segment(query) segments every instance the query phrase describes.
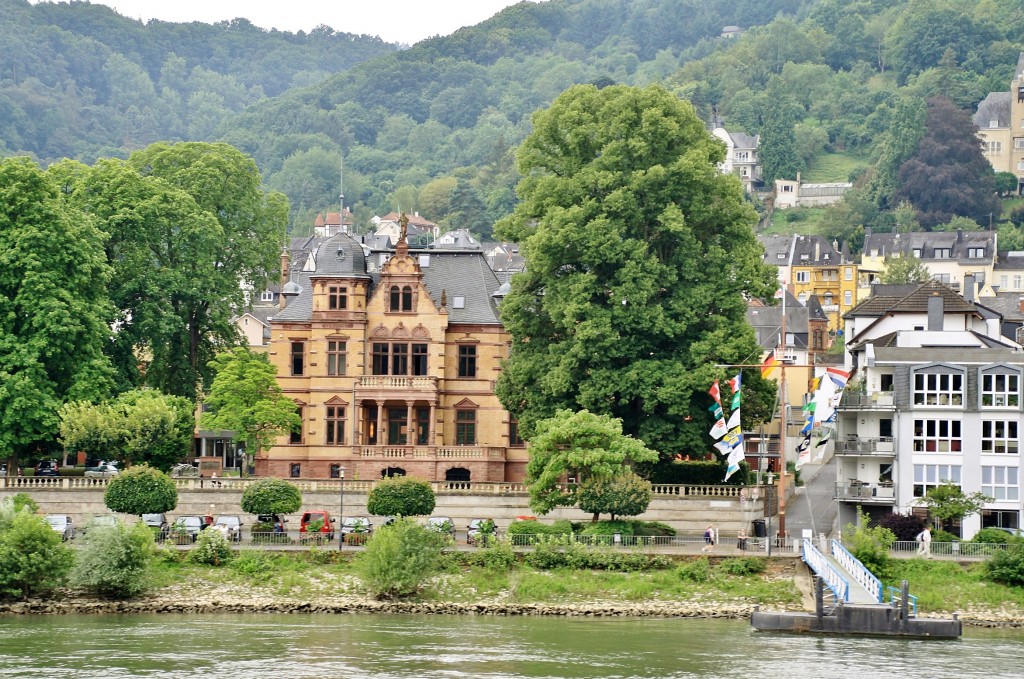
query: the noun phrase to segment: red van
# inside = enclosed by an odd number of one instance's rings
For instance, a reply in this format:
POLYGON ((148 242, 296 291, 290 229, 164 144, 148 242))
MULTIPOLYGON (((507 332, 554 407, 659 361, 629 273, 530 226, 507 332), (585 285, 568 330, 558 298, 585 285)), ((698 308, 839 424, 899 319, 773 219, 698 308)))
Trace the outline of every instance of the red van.
POLYGON ((325 510, 314 510, 303 513, 300 522, 300 540, 309 540, 313 539, 324 540, 333 540, 335 536, 334 529, 334 524, 336 520, 330 516, 329 512, 325 510))

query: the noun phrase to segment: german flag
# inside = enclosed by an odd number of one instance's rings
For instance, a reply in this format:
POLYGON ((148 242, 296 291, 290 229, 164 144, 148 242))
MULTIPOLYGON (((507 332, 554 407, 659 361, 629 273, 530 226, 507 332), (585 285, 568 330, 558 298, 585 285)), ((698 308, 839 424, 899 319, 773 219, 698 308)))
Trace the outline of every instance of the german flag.
POLYGON ((774 350, 768 354, 768 355, 762 364, 761 371, 762 378, 770 379, 774 371, 778 370, 778 367, 781 362, 776 358, 774 350))

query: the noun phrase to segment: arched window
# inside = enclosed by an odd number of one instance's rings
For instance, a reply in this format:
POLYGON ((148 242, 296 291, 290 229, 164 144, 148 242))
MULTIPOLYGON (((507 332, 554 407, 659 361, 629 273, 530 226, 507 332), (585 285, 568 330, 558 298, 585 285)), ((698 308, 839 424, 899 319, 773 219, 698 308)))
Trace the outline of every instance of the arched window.
POLYGON ((471 480, 471 473, 468 469, 460 467, 452 468, 446 471, 445 476, 445 481, 468 482, 471 480))
POLYGON ((381 478, 402 477, 406 476, 406 472, 403 468, 397 467, 389 467, 382 470, 381 474, 381 478))
POLYGON ((402 311, 412 311, 412 290, 410 286, 404 286, 402 290, 401 300, 402 306, 402 311))
POLYGON ((392 311, 399 311, 400 307, 401 297, 399 288, 397 285, 393 285, 390 289, 390 304, 389 309, 392 311))

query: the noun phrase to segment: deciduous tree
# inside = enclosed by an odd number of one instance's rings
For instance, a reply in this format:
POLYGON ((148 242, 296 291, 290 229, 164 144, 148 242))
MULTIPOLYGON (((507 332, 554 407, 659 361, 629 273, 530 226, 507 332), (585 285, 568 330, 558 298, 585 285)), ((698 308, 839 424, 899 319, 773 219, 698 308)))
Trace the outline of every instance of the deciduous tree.
MULTIPOLYGON (((658 453, 645 447, 643 442, 624 434, 620 420, 586 411, 575 412, 561 410, 553 417, 538 423, 536 435, 531 439, 530 460, 527 466, 526 482, 529 486, 531 508, 540 513, 546 513, 559 506, 571 506, 577 504, 579 485, 562 486, 567 477, 571 477, 590 490, 585 498, 595 500, 600 494, 607 501, 609 494, 587 484, 592 480, 610 479, 624 475, 637 463, 654 463, 658 458, 658 453)), ((588 504, 591 508, 586 511, 596 512, 593 504, 588 504)))
POLYGON ((593 514, 593 521, 597 521, 601 513, 611 514, 611 521, 623 516, 636 516, 645 512, 651 500, 652 487, 650 482, 637 476, 633 471, 627 470, 621 474, 611 477, 591 477, 582 483, 577 493, 580 509, 593 514))
POLYGON ((260 515, 288 514, 296 511, 301 507, 302 499, 301 492, 296 485, 283 479, 265 478, 248 485, 243 492, 240 504, 242 511, 253 514, 260 515))
POLYGON ((958 215, 969 217, 980 223, 988 223, 990 213, 1000 214, 1001 207, 996 192, 993 170, 983 154, 977 130, 968 113, 955 107, 948 99, 937 97, 928 101, 925 135, 919 141, 916 152, 901 165, 898 174, 899 189, 897 195, 909 200, 918 211, 918 219, 926 229, 945 222, 958 215))
POLYGON ((930 280, 932 276, 926 265, 915 256, 904 256, 898 257, 886 256, 884 260, 885 269, 880 277, 882 283, 889 284, 923 283, 930 280))
POLYGON ((948 481, 930 489, 924 497, 916 499, 916 503, 927 507, 931 518, 937 527, 944 528, 953 522, 961 520, 980 511, 986 504, 994 499, 979 492, 965 493, 959 485, 948 481))
POLYGON ((391 477, 380 481, 371 489, 367 501, 367 510, 370 514, 380 516, 416 516, 427 515, 433 512, 436 500, 435 495, 429 483, 418 479, 403 477, 391 477))
POLYGON ((220 355, 210 363, 216 375, 204 402, 210 409, 202 415, 203 426, 213 429, 223 429, 235 432, 235 442, 244 442, 248 454, 254 457, 274 443, 275 438, 302 424, 294 402, 283 395, 276 379, 276 370, 265 355, 254 353, 245 348, 237 348, 220 355))
POLYGON ((103 236, 93 220, 70 206, 54 181, 27 158, 0 160, 0 454, 17 456, 33 449, 53 446, 56 437, 59 408, 63 403, 78 400, 95 401, 107 396, 113 387, 113 371, 102 351, 109 338, 113 311, 105 290, 111 274, 103 250, 103 236))
MULTIPOLYGON (((725 374, 714 364, 744 363, 759 352, 753 332, 745 321, 746 296, 771 296, 775 274, 761 262, 763 250, 752 233, 757 214, 744 199, 739 179, 719 174, 716 164, 724 160, 724 146, 712 137, 689 105, 658 86, 642 87, 579 85, 564 92, 549 109, 535 115, 532 133, 518 151, 520 204, 499 226, 499 238, 522 243, 530 267, 512 279, 512 291, 502 302, 502 317, 513 338, 512 351, 499 379, 498 394, 529 440, 538 422, 562 409, 591 411, 621 419, 624 432, 665 453, 708 449, 707 390, 712 380, 725 374)), ((744 386, 771 391, 756 375, 744 386)))
POLYGON ((162 513, 173 510, 177 506, 178 496, 177 488, 173 480, 166 474, 154 468, 144 465, 138 465, 123 472, 109 482, 104 495, 104 503, 111 511, 138 515, 153 513, 162 513))

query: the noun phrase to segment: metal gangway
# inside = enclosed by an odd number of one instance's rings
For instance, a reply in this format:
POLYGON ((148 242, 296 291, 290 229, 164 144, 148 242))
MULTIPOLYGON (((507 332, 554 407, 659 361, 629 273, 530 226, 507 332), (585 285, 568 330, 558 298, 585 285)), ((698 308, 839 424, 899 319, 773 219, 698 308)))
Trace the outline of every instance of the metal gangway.
POLYGON ((801 552, 803 559, 815 574, 832 593, 837 603, 866 605, 882 603, 884 590, 881 582, 837 540, 830 540, 828 555, 814 546, 810 538, 803 538, 801 552))

